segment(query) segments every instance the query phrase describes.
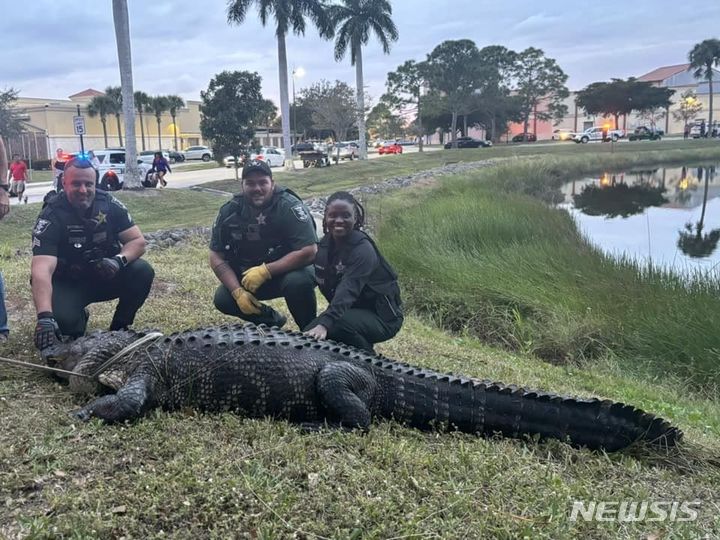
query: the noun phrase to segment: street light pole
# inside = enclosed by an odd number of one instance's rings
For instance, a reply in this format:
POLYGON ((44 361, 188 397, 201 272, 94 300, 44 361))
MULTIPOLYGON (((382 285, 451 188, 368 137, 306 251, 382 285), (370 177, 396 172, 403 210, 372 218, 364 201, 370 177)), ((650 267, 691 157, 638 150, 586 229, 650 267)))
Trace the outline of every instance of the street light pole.
POLYGON ((292 76, 292 83, 293 105, 293 115, 292 128, 291 133, 295 134, 295 144, 297 144, 297 111, 295 93, 295 80, 296 76, 301 78, 305 75, 305 70, 301 67, 296 68, 293 65, 292 76))

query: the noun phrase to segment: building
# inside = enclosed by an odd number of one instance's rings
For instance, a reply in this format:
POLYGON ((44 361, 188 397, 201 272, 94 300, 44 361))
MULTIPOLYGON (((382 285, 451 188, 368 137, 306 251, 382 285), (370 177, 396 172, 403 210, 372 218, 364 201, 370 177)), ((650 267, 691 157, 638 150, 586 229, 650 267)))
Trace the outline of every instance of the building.
MULTIPOLYGON (((657 68, 636 78, 640 81, 648 82, 656 86, 671 88, 675 91, 671 99, 672 103, 668 111, 661 111, 655 119, 656 125, 670 135, 682 135, 684 128, 684 121, 675 119, 673 113, 679 110, 682 93, 688 90, 694 91, 703 108, 696 119, 708 121, 709 99, 709 83, 705 78, 697 79, 689 70, 689 63, 658 67, 657 68)), ((536 134, 538 139, 550 139, 560 130, 579 132, 591 127, 609 124, 614 127, 614 117, 608 117, 589 115, 575 103, 577 92, 573 91, 564 102, 569 113, 558 123, 538 120, 531 113, 528 131, 536 134)), ((632 130, 637 127, 652 122, 647 118, 641 118, 637 112, 620 118, 618 127, 627 130, 632 130)), ((714 102, 713 118, 720 121, 720 71, 716 70, 714 102)), ((523 132, 522 124, 511 124, 509 137, 523 132)), ((542 102, 538 110, 544 109, 542 102)))
MULTIPOLYGON (((124 120, 121 115, 118 121, 114 115, 107 116, 105 127, 107 138, 106 142, 100 117, 90 117, 87 108, 92 98, 104 94, 91 88, 75 94, 64 100, 19 97, 16 103, 26 131, 19 137, 11 138, 8 143, 10 154, 18 153, 26 158, 36 160, 49 159, 59 147, 68 152, 80 151, 80 139, 74 133, 73 118, 79 114, 85 118, 86 135, 84 137, 84 145, 86 149, 122 146, 124 141, 124 120)), ((162 114, 159 122, 152 113, 143 114, 141 119, 137 114, 135 127, 138 150, 155 150, 161 142, 163 149, 175 148, 175 129, 177 129, 177 146, 182 148, 203 143, 199 126, 200 122, 199 101, 188 100, 183 108, 177 112, 175 127, 169 112, 162 114)))

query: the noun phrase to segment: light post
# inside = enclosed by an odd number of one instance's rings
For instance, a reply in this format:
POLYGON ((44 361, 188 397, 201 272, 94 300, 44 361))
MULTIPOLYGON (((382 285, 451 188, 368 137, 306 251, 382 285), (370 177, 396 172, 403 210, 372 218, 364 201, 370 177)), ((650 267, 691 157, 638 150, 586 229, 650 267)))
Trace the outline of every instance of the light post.
POLYGON ((295 141, 294 145, 298 144, 297 143, 297 127, 296 112, 295 89, 295 80, 296 76, 301 79, 305 74, 305 70, 301 67, 295 68, 293 65, 292 76, 292 82, 293 104, 293 118, 291 134, 295 134, 295 141))

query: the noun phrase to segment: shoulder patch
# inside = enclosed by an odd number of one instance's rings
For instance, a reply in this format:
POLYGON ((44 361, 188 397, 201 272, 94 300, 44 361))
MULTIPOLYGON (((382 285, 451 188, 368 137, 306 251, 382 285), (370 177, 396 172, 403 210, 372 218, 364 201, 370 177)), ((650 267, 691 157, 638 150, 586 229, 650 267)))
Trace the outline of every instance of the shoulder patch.
POLYGON ((39 236, 43 234, 52 223, 48 220, 39 217, 33 230, 33 236, 39 236))
POLYGON ((298 220, 303 222, 308 221, 309 217, 310 217, 308 213, 302 204, 299 204, 292 207, 293 213, 298 220))

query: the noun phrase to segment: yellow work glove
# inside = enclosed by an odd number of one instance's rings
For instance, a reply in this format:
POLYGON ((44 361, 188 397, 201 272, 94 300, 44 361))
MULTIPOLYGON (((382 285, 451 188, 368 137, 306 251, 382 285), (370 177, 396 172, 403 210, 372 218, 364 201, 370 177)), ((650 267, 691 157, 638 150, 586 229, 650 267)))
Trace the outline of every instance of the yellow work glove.
POLYGON ((260 308, 262 304, 249 292, 241 287, 232 291, 232 295, 242 313, 246 315, 258 315, 262 313, 260 308))
POLYGON ((264 282, 272 278, 272 277, 265 263, 258 266, 252 267, 243 272, 242 287, 251 292, 251 293, 255 293, 264 282))

